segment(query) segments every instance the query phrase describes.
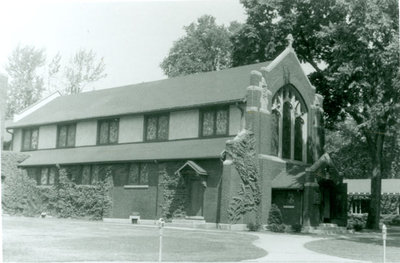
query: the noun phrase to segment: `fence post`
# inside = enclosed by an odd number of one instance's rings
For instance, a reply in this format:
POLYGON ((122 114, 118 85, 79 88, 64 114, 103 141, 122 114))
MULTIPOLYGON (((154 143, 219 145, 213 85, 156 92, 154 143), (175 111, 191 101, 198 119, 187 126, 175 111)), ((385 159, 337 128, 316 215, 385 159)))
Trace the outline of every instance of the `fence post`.
POLYGON ((159 230, 159 255, 158 262, 161 262, 162 260, 162 246, 163 230, 165 222, 163 218, 161 218, 158 220, 159 230))
POLYGON ((386 244, 387 232, 387 228, 385 224, 382 225, 382 229, 383 245, 383 263, 387 262, 386 261, 386 244))

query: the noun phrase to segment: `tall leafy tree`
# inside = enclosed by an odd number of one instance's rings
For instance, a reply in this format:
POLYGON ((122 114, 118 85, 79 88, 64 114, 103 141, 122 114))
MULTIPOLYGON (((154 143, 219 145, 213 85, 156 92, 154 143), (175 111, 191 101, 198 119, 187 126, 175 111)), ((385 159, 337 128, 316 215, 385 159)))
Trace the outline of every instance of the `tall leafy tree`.
POLYGON ((164 59, 160 65, 164 72, 169 77, 173 77, 195 73, 219 70, 230 67, 231 65, 231 51, 232 45, 229 38, 230 34, 229 30, 224 25, 217 25, 214 17, 208 15, 204 15, 195 22, 185 27, 186 35, 176 41, 170 50, 168 56, 164 59))
POLYGON ((12 117, 14 113, 17 113, 28 106, 34 103, 41 98, 42 93, 44 89, 44 85, 43 78, 40 73, 41 68, 44 66, 46 58, 44 50, 36 48, 32 46, 17 46, 17 47, 8 58, 8 62, 6 66, 6 71, 9 78, 9 83, 7 92, 6 107, 6 118, 12 117))
POLYGON ((100 80, 108 75, 104 73, 105 71, 105 66, 103 58, 97 59, 96 53, 92 50, 86 50, 82 49, 77 51, 73 57, 71 58, 69 64, 65 68, 65 76, 66 80, 65 93, 69 94, 80 93, 88 84, 100 80))
POLYGON ((398 2, 394 0, 314 0, 304 1, 290 0, 286 1, 274 0, 242 0, 248 15, 245 34, 237 34, 232 38, 244 43, 249 39, 259 39, 271 48, 258 48, 234 50, 233 57, 233 65, 239 65, 264 60, 282 51, 284 35, 292 33, 295 39, 294 47, 301 61, 310 63, 316 70, 310 77, 318 92, 325 96, 324 109, 327 115, 328 124, 332 125, 338 120, 350 117, 355 122, 357 131, 361 134, 360 140, 366 147, 371 163, 371 204, 367 227, 377 229, 379 225, 381 182, 384 164, 385 142, 394 135, 393 128, 398 121, 399 98, 400 94, 399 81, 399 37, 398 2), (318 66, 321 61, 326 63, 325 69, 318 66), (241 51, 245 55, 237 56, 241 51))

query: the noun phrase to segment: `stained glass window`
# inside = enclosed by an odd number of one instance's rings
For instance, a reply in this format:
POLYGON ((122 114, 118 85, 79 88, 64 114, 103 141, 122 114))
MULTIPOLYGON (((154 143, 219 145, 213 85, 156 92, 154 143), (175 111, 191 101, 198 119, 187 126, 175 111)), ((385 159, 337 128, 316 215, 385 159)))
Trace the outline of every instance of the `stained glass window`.
POLYGON ((68 127, 67 145, 69 147, 73 147, 75 145, 75 141, 76 125, 74 124, 70 124, 68 127))
POLYGON ((98 165, 94 165, 92 166, 92 170, 91 183, 93 184, 99 182, 100 176, 99 177, 100 171, 100 166, 98 165))
POLYGON ((216 114, 216 134, 219 135, 223 135, 227 134, 228 122, 228 114, 227 110, 218 110, 216 114))
POLYGON ((149 174, 148 164, 144 163, 143 162, 140 166, 141 170, 140 168, 140 180, 139 184, 143 185, 147 185, 148 184, 148 180, 149 174))
POLYGON ((67 136, 67 126, 60 126, 59 128, 58 143, 58 147, 64 147, 66 146, 67 136))
POLYGON ((138 185, 140 182, 140 177, 139 164, 135 164, 137 163, 130 165, 128 181, 129 186, 130 185, 138 185))
POLYGON ((75 141, 76 125, 74 124, 68 124, 70 125, 66 125, 58 126, 58 147, 62 148, 67 147, 72 147, 75 145, 75 141))
POLYGON ((49 169, 48 184, 51 185, 55 184, 56 175, 57 173, 57 169, 54 167, 53 167, 49 169))
POLYGON ((204 111, 202 113, 202 136, 216 136, 227 135, 228 133, 228 110, 226 109, 218 109, 214 110, 210 110, 204 111))
POLYGON ((282 158, 290 159, 291 157, 291 106, 289 102, 285 102, 283 106, 283 114, 282 135, 282 158))
POLYGON ((156 140, 157 138, 157 117, 148 117, 147 122, 147 128, 146 139, 149 140, 156 140))
POLYGON ((214 135, 214 113, 213 111, 203 112, 203 131, 202 135, 205 136, 209 136, 214 135))
POLYGON ((31 142, 31 130, 25 130, 23 136, 23 150, 30 150, 31 146, 30 148, 31 142))
POLYGON ((126 164, 116 164, 112 166, 113 174, 113 182, 114 186, 121 186, 125 185, 127 181, 128 171, 128 165, 126 164))
POLYGON ((87 185, 91 184, 91 166, 89 165, 84 165, 82 168, 82 183, 83 185, 87 185))
POLYGON ((146 117, 146 140, 150 141, 155 140, 167 140, 168 138, 169 122, 169 115, 155 115, 151 116, 146 117))
POLYGON ((23 130, 23 139, 22 150, 35 150, 38 148, 39 130, 38 128, 33 128, 31 129, 27 129, 23 130))
POLYGON ((110 119, 106 120, 102 120, 98 122, 99 129, 98 136, 98 144, 113 144, 118 142, 119 123, 119 119, 110 119))
POLYGON ((114 120, 110 122, 109 131, 109 142, 112 143, 117 143, 118 137, 118 122, 115 120, 114 120))
POLYGON ((47 168, 42 168, 41 171, 41 183, 39 184, 43 185, 47 185, 48 183, 48 177, 49 169, 47 168))
POLYGON ((274 110, 272 115, 272 119, 271 130, 272 128, 271 136, 272 140, 271 143, 271 151, 273 155, 277 156, 279 151, 279 129, 280 115, 278 111, 276 110, 274 110))
POLYGON ((295 123, 294 132, 295 130, 294 139, 294 159, 300 161, 302 161, 303 157, 303 121, 301 117, 297 117, 295 123))
POLYGON ((285 159, 291 159, 299 161, 306 161, 307 158, 303 158, 304 145, 307 144, 307 123, 307 107, 301 95, 295 87, 291 85, 287 85, 277 91, 272 101, 272 119, 271 124, 272 128, 271 139, 271 153, 285 159))
POLYGON ((158 132, 157 136, 159 140, 166 140, 168 139, 168 135, 169 121, 168 116, 164 115, 162 116, 160 116, 159 119, 158 132))

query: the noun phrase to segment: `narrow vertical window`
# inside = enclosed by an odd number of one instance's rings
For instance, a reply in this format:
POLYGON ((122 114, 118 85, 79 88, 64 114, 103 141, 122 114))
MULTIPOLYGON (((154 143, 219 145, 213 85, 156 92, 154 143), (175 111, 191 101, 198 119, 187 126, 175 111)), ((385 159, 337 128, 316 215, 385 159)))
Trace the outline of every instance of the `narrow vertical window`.
POLYGON ((274 110, 272 116, 271 130, 272 129, 271 135, 272 139, 271 144, 271 151, 273 155, 277 156, 279 152, 279 131, 280 115, 278 111, 276 110, 274 110))
POLYGON ((228 111, 226 110, 218 110, 216 113, 216 135, 224 135, 228 133, 228 111))
POLYGON ((203 113, 202 131, 202 135, 205 136, 212 136, 214 133, 214 112, 210 111, 203 113))
POLYGON ((297 117, 295 121, 294 143, 294 159, 300 161, 302 161, 303 157, 303 120, 301 117, 297 117))
POLYGON ((282 133, 282 158, 289 159, 291 158, 291 109, 291 105, 289 102, 285 102, 283 106, 283 112, 282 133))

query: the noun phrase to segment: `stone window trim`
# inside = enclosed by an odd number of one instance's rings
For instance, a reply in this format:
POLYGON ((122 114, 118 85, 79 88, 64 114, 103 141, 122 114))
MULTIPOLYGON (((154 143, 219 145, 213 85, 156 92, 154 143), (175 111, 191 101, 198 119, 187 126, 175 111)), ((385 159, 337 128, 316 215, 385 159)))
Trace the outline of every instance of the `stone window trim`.
POLYGON ((272 114, 276 114, 278 118, 278 149, 277 156, 285 160, 307 162, 308 118, 308 110, 304 100, 298 90, 293 85, 289 84, 279 89, 275 94, 272 101, 272 114), (284 154, 283 147, 284 132, 283 128, 284 124, 284 119, 290 120, 290 142, 290 146, 284 154), (302 152, 300 156, 295 154, 295 148, 296 144, 299 145, 299 139, 301 142, 302 152), (289 106, 289 110, 290 116, 285 116, 290 118, 284 118, 284 112, 285 106, 289 106), (301 132, 301 138, 296 137, 296 132, 301 132), (296 129, 297 124, 301 124, 301 130, 296 129))
POLYGON ((200 116, 199 117, 199 138, 209 138, 224 137, 229 135, 229 123, 230 113, 228 104, 223 106, 211 107, 209 107, 200 109, 199 112, 200 116), (225 112, 226 119, 225 128, 225 132, 221 133, 218 134, 217 129, 217 113, 220 112, 225 112), (205 118, 206 113, 207 114, 212 114, 213 118, 212 131, 213 132, 209 135, 204 134, 205 118))
POLYGON ((73 123, 69 123, 61 124, 57 125, 57 138, 56 147, 59 148, 71 148, 75 147, 76 137, 76 124, 75 122, 73 123), (62 130, 62 129, 66 128, 65 142, 61 142, 60 134, 62 130), (71 139, 71 134, 73 134, 73 139, 71 139))
POLYGON ((107 119, 99 119, 97 122, 97 145, 103 145, 118 144, 119 130, 119 118, 111 118, 107 119), (111 138, 110 133, 110 128, 113 123, 116 123, 116 136, 115 138, 111 138), (101 138, 102 134, 102 124, 107 125, 103 127, 107 127, 107 132, 105 138, 101 138))
POLYGON ((153 142, 168 141, 169 137, 169 130, 170 116, 169 112, 165 113, 153 114, 148 115, 144 115, 144 122, 143 137, 145 142, 153 142), (154 138, 151 138, 151 137, 148 130, 149 128, 149 123, 151 119, 155 120, 155 131, 154 138), (160 129, 160 119, 165 117, 167 121, 165 133, 164 134, 160 134, 161 130, 160 129))
POLYGON ((39 139, 39 127, 32 127, 30 128, 24 128, 22 131, 22 138, 21 151, 34 151, 38 149, 39 139), (25 144, 25 141, 27 138, 28 135, 29 137, 29 144, 26 148, 25 144), (35 143, 32 139, 32 135, 35 134, 36 132, 36 141, 35 143))

